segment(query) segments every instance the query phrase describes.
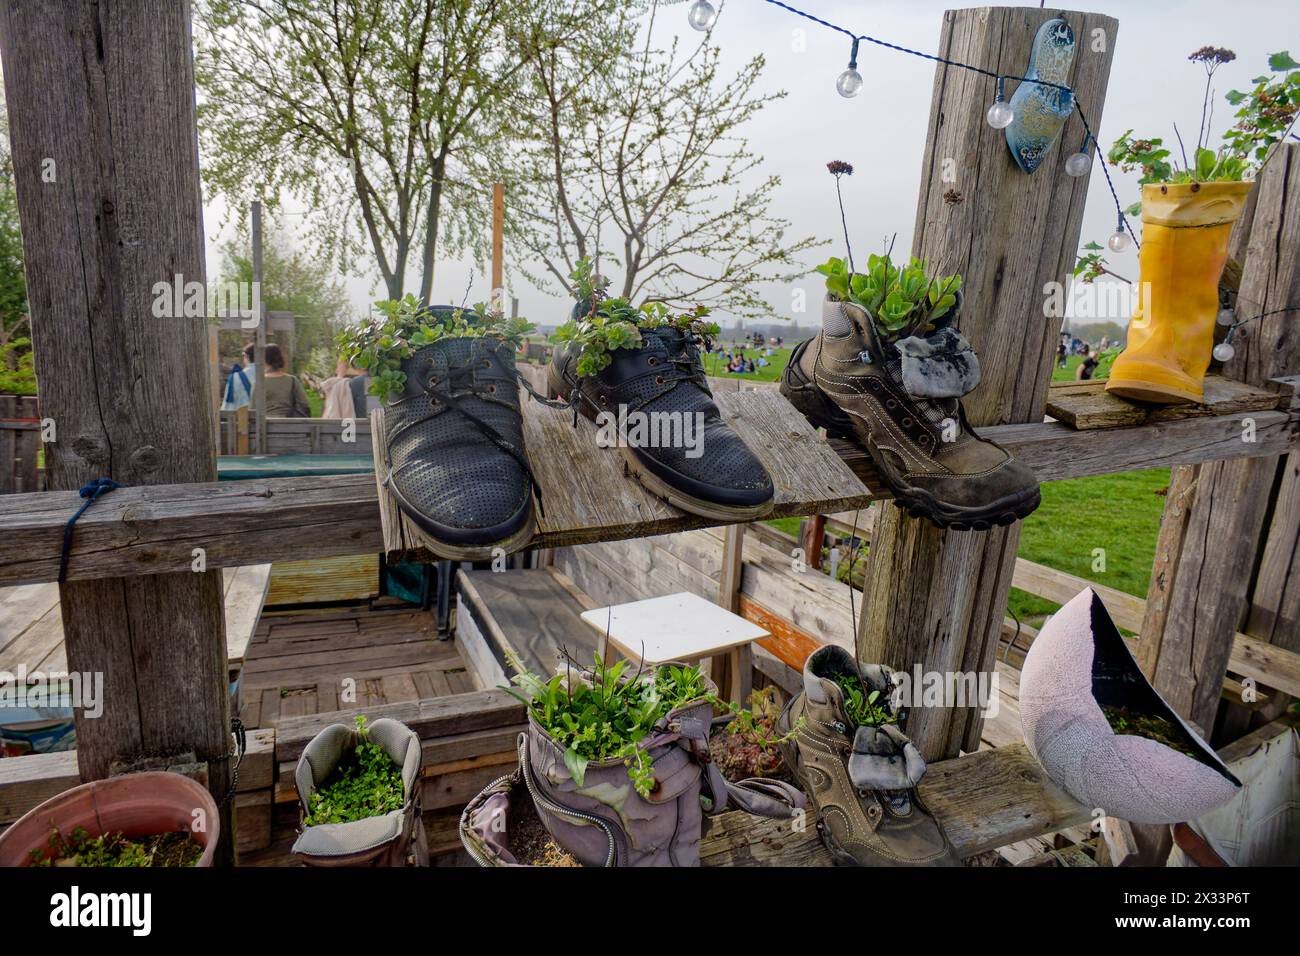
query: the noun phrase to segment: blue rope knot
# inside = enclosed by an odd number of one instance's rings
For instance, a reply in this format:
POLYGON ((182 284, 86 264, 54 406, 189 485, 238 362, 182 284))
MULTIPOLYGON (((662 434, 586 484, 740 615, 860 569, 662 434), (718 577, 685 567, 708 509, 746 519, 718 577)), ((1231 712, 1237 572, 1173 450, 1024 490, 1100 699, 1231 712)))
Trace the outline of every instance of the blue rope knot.
POLYGON ((61 586, 66 580, 72 537, 76 522, 95 501, 104 494, 112 490, 122 487, 120 483, 108 478, 97 478, 85 484, 79 491, 79 496, 85 501, 74 515, 66 523, 63 536, 58 582, 61 586))

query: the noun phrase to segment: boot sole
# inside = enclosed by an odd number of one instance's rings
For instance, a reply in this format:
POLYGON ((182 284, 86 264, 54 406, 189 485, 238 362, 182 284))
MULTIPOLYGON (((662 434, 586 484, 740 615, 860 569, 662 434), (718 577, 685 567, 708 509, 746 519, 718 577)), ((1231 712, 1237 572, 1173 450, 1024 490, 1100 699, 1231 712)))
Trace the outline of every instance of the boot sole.
POLYGON ((618 450, 629 473, 651 494, 682 511, 713 520, 733 522, 759 519, 770 513, 775 505, 774 498, 757 505, 745 506, 728 506, 687 495, 663 481, 657 476, 642 467, 631 448, 619 446, 618 450))
POLYGON ((408 504, 391 482, 385 482, 386 488, 393 496, 404 516, 413 522, 435 544, 432 549, 439 558, 462 561, 484 561, 494 559, 499 548, 507 555, 513 554, 524 548, 534 536, 536 525, 534 508, 530 506, 526 520, 520 529, 503 539, 483 544, 451 544, 439 538, 437 532, 429 527, 408 504))
MULTIPOLYGON (((922 489, 910 486, 894 478, 879 464, 881 460, 873 446, 869 445, 864 449, 877 465, 877 473, 896 501, 912 517, 925 519, 941 529, 954 530, 988 530, 996 526, 1007 526, 1026 517, 1038 508, 1041 502, 1041 492, 1037 487, 1019 492, 978 508, 969 508, 944 504, 922 489)), ((828 436, 848 441, 862 448, 862 443, 856 435, 846 431, 841 424, 830 422, 800 406, 805 404, 792 402, 814 427, 825 429, 828 436)))

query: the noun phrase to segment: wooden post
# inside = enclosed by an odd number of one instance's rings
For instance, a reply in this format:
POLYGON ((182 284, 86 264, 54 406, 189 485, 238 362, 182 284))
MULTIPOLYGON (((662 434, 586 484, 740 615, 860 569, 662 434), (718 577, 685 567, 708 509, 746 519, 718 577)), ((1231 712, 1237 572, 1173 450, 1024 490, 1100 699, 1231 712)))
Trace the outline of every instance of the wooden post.
MULTIPOLYGON (((1231 459, 1175 469, 1167 497, 1139 645, 1139 659, 1146 674, 1175 710, 1211 734, 1235 631, 1239 630, 1289 650, 1300 650, 1300 602, 1293 582, 1300 576, 1300 492, 1296 485, 1300 459, 1294 453, 1285 457, 1231 459)), ((1234 247, 1245 250, 1236 313, 1243 318, 1300 303, 1300 268, 1294 251, 1300 244, 1300 145, 1281 146, 1263 169, 1253 193, 1253 215, 1234 239, 1234 247)), ((1271 378, 1300 372, 1300 313, 1291 311, 1259 319, 1240 329, 1233 343, 1238 354, 1223 368, 1224 375, 1263 387, 1271 378)), ((1283 694, 1258 719, 1267 719, 1287 703, 1283 694)), ((1250 432, 1243 430, 1242 441, 1251 440, 1250 432)))
MULTIPOLYGON (((963 403, 971 422, 976 426, 1041 420, 1061 318, 1044 313, 1048 283, 1065 283, 1075 262, 1088 180, 1064 175, 1064 160, 1083 141, 1084 131, 1077 113, 1069 119, 1049 158, 1030 176, 1013 161, 1003 131, 989 128, 984 115, 995 96, 994 79, 939 64, 936 72, 912 252, 943 272, 965 276, 961 329, 981 357, 982 383, 963 403), (952 189, 962 201, 950 202, 952 189)), ((944 672, 992 671, 1019 538, 1019 525, 985 532, 944 532, 889 505, 881 510, 869 553, 858 645, 860 658, 902 668, 944 672)), ((1074 28, 1077 52, 1068 78, 1094 131, 1100 127, 1117 27, 1115 19, 1095 14, 1027 8, 994 7, 945 12, 938 54, 1004 74, 1024 75, 1037 28, 1048 19, 1064 15, 1074 28)), ((983 718, 979 708, 914 707, 905 728, 928 759, 949 757, 978 748, 983 718)))
POLYGON ((267 343, 267 311, 261 303, 261 286, 263 278, 263 241, 261 211, 261 201, 253 201, 251 207, 252 281, 257 293, 253 298, 258 304, 255 344, 255 376, 253 404, 256 415, 255 427, 256 431, 255 446, 257 455, 267 455, 265 400, 265 355, 267 343))
POLYGON ((811 517, 805 526, 805 533, 800 545, 804 548, 806 564, 811 568, 820 570, 824 543, 825 533, 826 516, 820 514, 811 517))
POLYGON ((504 183, 493 183, 492 228, 492 275, 491 300, 498 309, 502 306, 504 290, 504 202, 504 183))
MULTIPOLYGON (((68 491, 103 476, 131 485, 213 481, 216 477, 205 318, 154 315, 154 284, 205 280, 189 5, 168 0, 14 0, 0 7, 0 51, 8 106, 41 409, 57 426, 57 440, 44 446, 49 488, 68 491)), ((211 792, 223 797, 229 778, 228 687, 220 573, 215 571, 73 581, 60 588, 68 670, 103 676, 102 715, 75 709, 79 768, 83 781, 107 777, 116 763, 188 753, 207 763, 211 792)), ((219 859, 230 860, 229 808, 225 810, 219 859)))

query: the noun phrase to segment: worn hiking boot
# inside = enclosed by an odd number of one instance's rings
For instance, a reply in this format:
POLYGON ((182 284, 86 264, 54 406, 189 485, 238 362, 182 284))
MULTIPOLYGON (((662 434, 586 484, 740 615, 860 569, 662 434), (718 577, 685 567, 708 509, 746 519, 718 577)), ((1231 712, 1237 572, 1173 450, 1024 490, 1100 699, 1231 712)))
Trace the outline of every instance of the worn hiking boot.
POLYGON ((384 436, 390 471, 386 483, 404 513, 437 541, 439 554, 457 560, 486 560, 498 546, 509 553, 528 543, 534 530, 533 476, 525 453, 513 348, 498 338, 447 338, 420 349, 402 363, 407 379, 402 396, 384 407, 384 436))
POLYGON ((840 864, 863 866, 960 866, 960 861, 938 822, 922 804, 914 788, 927 770, 923 756, 895 724, 855 727, 846 709, 843 691, 835 675, 857 675, 867 690, 880 692, 876 704, 886 708, 892 689, 889 670, 880 665, 859 665, 845 649, 829 644, 815 651, 806 661, 803 674, 804 691, 790 701, 777 722, 777 734, 786 735, 802 720, 804 724, 792 738, 780 744, 783 759, 818 812, 818 827, 826 847, 840 864))
POLYGON ((612 433, 616 428, 622 436, 616 443, 628 470, 652 493, 684 511, 717 520, 729 521, 755 519, 771 511, 774 489, 769 474, 739 436, 723 421, 712 398, 699 352, 691 338, 678 329, 665 328, 642 332, 642 347, 613 350, 611 364, 595 376, 578 377, 579 346, 569 342, 555 348, 547 375, 550 393, 570 401, 583 416, 612 433))
POLYGON ((816 426, 864 446, 896 501, 913 516, 926 518, 943 528, 983 530, 1028 516, 1040 503, 1039 485, 1033 473, 997 444, 981 438, 967 422, 959 399, 979 383, 978 358, 952 324, 960 309, 960 298, 949 314, 939 320, 930 335, 886 340, 879 336, 867 312, 854 303, 826 300, 823 305, 823 332, 795 348, 781 381, 781 393, 816 426))

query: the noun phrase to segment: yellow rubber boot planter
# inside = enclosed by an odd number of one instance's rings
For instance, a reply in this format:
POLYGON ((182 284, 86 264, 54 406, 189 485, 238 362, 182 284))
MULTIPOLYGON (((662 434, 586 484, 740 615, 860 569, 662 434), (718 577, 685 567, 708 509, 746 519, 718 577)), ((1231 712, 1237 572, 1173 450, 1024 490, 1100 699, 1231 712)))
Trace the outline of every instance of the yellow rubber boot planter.
POLYGON ((1253 184, 1247 182, 1164 185, 1148 184, 1142 187, 1142 235, 1139 292, 1124 352, 1116 359, 1105 387, 1108 392, 1133 400, 1161 404, 1198 403, 1203 400, 1203 380, 1211 358, 1215 322, 1219 308, 1218 285, 1227 255, 1230 234, 1253 184))

